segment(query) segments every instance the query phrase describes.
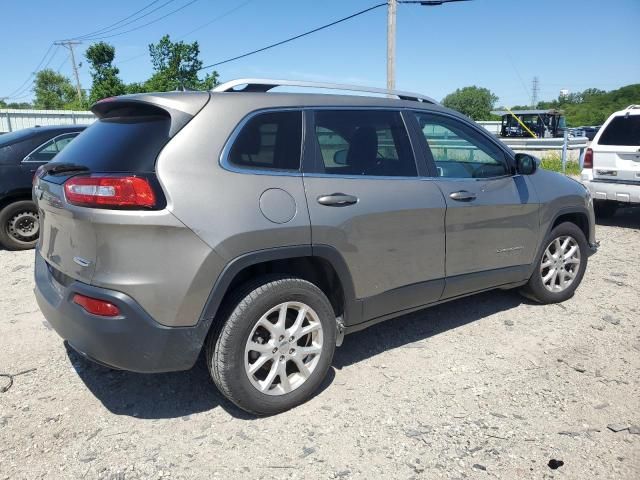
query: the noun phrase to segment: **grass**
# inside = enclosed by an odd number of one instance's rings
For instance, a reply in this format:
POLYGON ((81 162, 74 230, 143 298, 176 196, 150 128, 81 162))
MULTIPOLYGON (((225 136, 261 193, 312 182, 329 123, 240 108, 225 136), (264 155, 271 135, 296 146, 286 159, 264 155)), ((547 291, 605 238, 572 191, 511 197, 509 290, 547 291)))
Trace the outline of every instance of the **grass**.
MULTIPOLYGON (((541 158, 541 167, 544 169, 556 172, 562 172, 562 163, 561 154, 556 152, 552 152, 547 154, 541 158)), ((568 175, 580 175, 581 171, 580 167, 578 162, 572 161, 567 161, 566 165, 566 169, 565 173, 568 175)))

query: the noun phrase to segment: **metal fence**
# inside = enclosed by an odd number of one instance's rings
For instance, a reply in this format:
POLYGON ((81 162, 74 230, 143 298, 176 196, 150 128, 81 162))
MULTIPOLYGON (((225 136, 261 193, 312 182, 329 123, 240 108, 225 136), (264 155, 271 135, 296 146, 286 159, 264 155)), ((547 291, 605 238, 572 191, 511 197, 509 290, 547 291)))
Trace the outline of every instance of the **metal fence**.
POLYGON ((37 126, 56 125, 87 125, 95 121, 95 116, 89 111, 49 110, 44 110, 0 109, 0 134, 37 126))

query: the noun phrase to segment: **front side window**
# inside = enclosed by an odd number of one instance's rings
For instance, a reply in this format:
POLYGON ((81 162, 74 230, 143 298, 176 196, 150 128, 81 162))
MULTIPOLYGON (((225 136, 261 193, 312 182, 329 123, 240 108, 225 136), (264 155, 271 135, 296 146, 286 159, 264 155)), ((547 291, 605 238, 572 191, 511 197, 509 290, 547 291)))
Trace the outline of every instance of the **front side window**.
POLYGON ((341 175, 392 176, 417 176, 417 170, 408 135, 399 111, 345 110, 320 110, 315 112, 315 135, 318 143, 321 159, 319 167, 323 173, 341 175))
POLYGON ((438 176, 450 178, 487 178, 503 176, 509 173, 504 153, 496 146, 469 127, 460 122, 450 118, 427 114, 416 113, 416 116, 420 127, 435 162, 438 176))
POLYGON ((232 165, 245 168, 284 170, 299 170, 300 166, 302 135, 302 111, 281 111, 279 112, 268 112, 257 114, 246 123, 236 138, 229 153, 228 160, 232 165))

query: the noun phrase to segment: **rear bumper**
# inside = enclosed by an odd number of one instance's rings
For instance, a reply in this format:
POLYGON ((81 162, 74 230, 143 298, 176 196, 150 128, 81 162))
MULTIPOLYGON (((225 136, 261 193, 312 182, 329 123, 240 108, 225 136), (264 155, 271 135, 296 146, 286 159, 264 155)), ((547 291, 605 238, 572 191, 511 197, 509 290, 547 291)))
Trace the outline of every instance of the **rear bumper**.
POLYGON ((64 285, 54 278, 48 265, 40 254, 36 251, 35 274, 35 294, 39 307, 47 320, 60 336, 83 355, 99 363, 119 369, 145 373, 176 371, 189 369, 195 364, 203 344, 206 333, 201 326, 189 327, 166 327, 156 322, 130 297, 120 292, 91 286, 83 283, 71 280, 64 285), (111 318, 92 315, 71 300, 75 292, 108 301, 118 306, 121 312, 120 316, 111 318))
POLYGON ((601 180, 585 179, 583 174, 582 183, 588 188, 592 196, 596 200, 608 200, 629 203, 640 203, 640 184, 635 184, 619 182, 610 182, 601 180))

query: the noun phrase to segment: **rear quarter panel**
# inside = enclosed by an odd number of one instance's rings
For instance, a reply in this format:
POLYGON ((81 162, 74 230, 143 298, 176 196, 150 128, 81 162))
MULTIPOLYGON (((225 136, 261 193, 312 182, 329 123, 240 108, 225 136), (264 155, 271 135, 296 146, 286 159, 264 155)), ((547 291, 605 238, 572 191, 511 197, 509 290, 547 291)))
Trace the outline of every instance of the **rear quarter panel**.
MULTIPOLYGON (((218 254, 226 263, 245 253, 277 247, 307 245, 311 244, 311 229, 302 179, 302 175, 254 174, 249 171, 242 173, 226 170, 220 166, 219 161, 222 150, 238 123, 251 111, 262 108, 259 103, 246 104, 238 95, 213 95, 209 103, 165 148, 159 156, 156 168, 159 179, 165 191, 168 209, 218 254), (275 223, 267 219, 260 210, 260 198, 265 191, 274 188, 286 191, 295 202, 295 212, 292 219, 284 223, 275 223)), ((213 272, 212 285, 220 272, 213 272)))

